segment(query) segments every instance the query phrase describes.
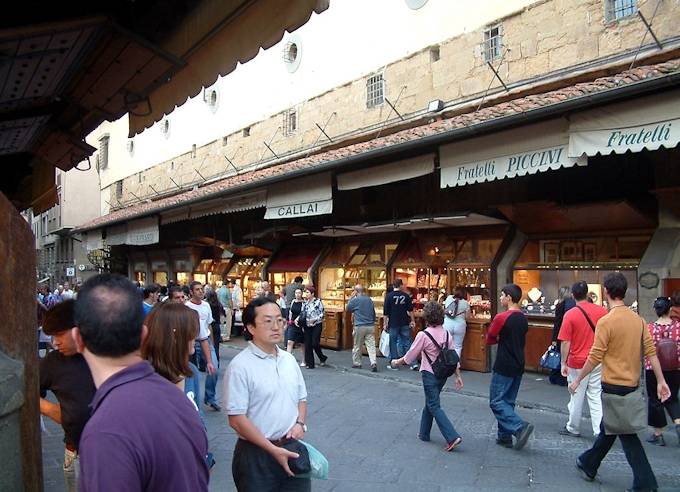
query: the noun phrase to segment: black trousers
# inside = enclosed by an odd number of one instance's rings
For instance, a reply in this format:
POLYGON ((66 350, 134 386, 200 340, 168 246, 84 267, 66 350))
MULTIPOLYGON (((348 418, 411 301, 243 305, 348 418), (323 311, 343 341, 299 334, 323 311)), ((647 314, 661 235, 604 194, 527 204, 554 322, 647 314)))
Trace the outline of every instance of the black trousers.
POLYGON ((320 344, 320 340, 322 329, 322 322, 316 325, 311 327, 304 326, 304 337, 305 363, 307 367, 314 368, 315 366, 314 352, 316 353, 320 361, 321 362, 325 362, 327 358, 322 352, 320 344))
POLYGON ((215 350, 217 360, 219 363, 220 357, 220 353, 221 331, 221 326, 219 321, 212 323, 211 327, 212 331, 213 343, 215 350))
MULTIPOLYGON (((641 442, 636 434, 618 435, 626 458, 633 472, 633 490, 654 490, 658 488, 656 479, 652 470, 641 442)), ((591 476, 595 476, 602 461, 606 456, 617 438, 617 435, 606 435, 604 426, 605 414, 600 425, 600 432, 592 447, 580 455, 579 459, 586 472, 591 476)), ((603 383, 603 392, 607 391, 611 393, 624 395, 635 390, 637 388, 627 388, 619 386, 605 385, 603 383)))
POLYGON ((238 492, 311 492, 311 479, 307 479, 290 477, 273 457, 261 448, 240 438, 235 445, 232 463, 232 474, 238 492))
POLYGON ((646 385, 648 397, 648 424, 653 427, 658 428, 662 428, 666 426, 667 422, 664 410, 668 412, 671 420, 680 419, 680 403, 678 399, 678 395, 680 386, 680 370, 670 371, 664 371, 663 374, 671 393, 669 399, 664 402, 660 402, 657 395, 657 380, 652 370, 646 370, 646 385))

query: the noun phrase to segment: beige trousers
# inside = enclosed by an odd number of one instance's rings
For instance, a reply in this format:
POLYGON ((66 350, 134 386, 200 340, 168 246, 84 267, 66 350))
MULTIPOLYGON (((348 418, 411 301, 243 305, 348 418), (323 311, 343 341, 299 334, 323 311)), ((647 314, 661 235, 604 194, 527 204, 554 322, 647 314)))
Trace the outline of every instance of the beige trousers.
POLYGON ((353 365, 361 365, 362 356, 361 351, 362 344, 365 343, 368 353, 371 365, 376 364, 376 346, 374 332, 374 325, 369 325, 367 326, 354 326, 353 333, 353 344, 352 355, 353 365))

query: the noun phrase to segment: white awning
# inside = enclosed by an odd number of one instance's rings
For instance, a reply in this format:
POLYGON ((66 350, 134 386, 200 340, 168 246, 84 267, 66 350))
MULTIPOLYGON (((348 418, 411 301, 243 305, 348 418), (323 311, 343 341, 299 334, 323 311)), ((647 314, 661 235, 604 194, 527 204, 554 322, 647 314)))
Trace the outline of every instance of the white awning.
POLYGON ((510 178, 565 168, 588 164, 586 159, 568 157, 568 137, 566 120, 558 119, 446 145, 440 148, 441 188, 459 186, 474 183, 510 178))
POLYGON ((593 156, 597 154, 607 155, 612 153, 621 154, 628 151, 639 152, 644 149, 655 150, 662 147, 672 148, 680 144, 680 89, 657 95, 639 98, 633 101, 614 104, 581 113, 574 114, 571 118, 569 148, 569 156, 576 157, 584 155, 593 156))
POLYGON ((267 195, 267 207, 264 219, 281 219, 329 214, 333 211, 331 173, 325 173, 297 179, 293 181, 277 184, 270 188, 267 195))
POLYGON ((338 190, 349 190, 381 185, 414 178, 429 174, 434 171, 434 154, 430 154, 377 166, 337 175, 337 186, 338 190))
POLYGON ((187 207, 177 209, 161 214, 161 224, 167 224, 197 218, 209 215, 224 214, 264 207, 266 204, 266 190, 260 190, 255 192, 216 200, 212 200, 187 207))
POLYGON ((158 217, 154 216, 132 221, 128 223, 126 244, 131 245, 145 245, 154 244, 159 242, 159 234, 158 217))
POLYGON ((122 245, 126 243, 127 237, 127 224, 122 225, 114 226, 106 228, 106 244, 109 246, 118 245, 122 245))
POLYGON ((85 245, 87 251, 91 251, 100 249, 104 248, 101 229, 91 230, 86 232, 84 236, 85 245))

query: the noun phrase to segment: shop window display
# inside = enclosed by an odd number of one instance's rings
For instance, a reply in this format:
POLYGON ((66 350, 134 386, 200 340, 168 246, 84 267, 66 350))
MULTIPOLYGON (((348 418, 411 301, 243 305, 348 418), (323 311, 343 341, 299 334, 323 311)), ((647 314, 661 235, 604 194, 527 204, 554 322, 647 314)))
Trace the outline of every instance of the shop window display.
POLYGON ((588 283, 590 301, 606 307, 602 283, 604 278, 608 273, 616 271, 622 272, 628 282, 628 290, 624 302, 637 311, 637 267, 650 239, 646 234, 635 236, 616 236, 573 239, 533 240, 528 242, 516 264, 513 275, 513 281, 522 288, 523 296, 521 303, 522 310, 529 316, 553 316, 559 300, 558 295, 561 287, 569 287, 577 281, 583 280, 588 283))
POLYGON ((189 272, 176 272, 176 281, 178 285, 187 285, 189 284, 191 280, 191 276, 189 272))

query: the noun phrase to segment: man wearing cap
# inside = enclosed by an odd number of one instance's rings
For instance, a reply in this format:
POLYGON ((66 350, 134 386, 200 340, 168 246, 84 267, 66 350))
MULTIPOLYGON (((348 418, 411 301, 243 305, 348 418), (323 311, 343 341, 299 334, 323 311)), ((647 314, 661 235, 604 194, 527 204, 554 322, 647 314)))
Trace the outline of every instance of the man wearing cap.
POLYGON ((80 438, 90 414, 89 407, 95 393, 95 388, 90 371, 83 356, 78 353, 75 341, 72 336, 72 329, 75 325, 74 318, 74 300, 67 300, 56 305, 45 313, 43 320, 43 332, 53 337, 53 345, 55 349, 40 360, 40 408, 41 414, 50 418, 63 427, 65 450, 63 467, 66 490, 70 492, 77 490, 77 479, 79 472, 78 453, 80 438), (59 403, 54 403, 45 399, 48 390, 54 393, 59 403))

